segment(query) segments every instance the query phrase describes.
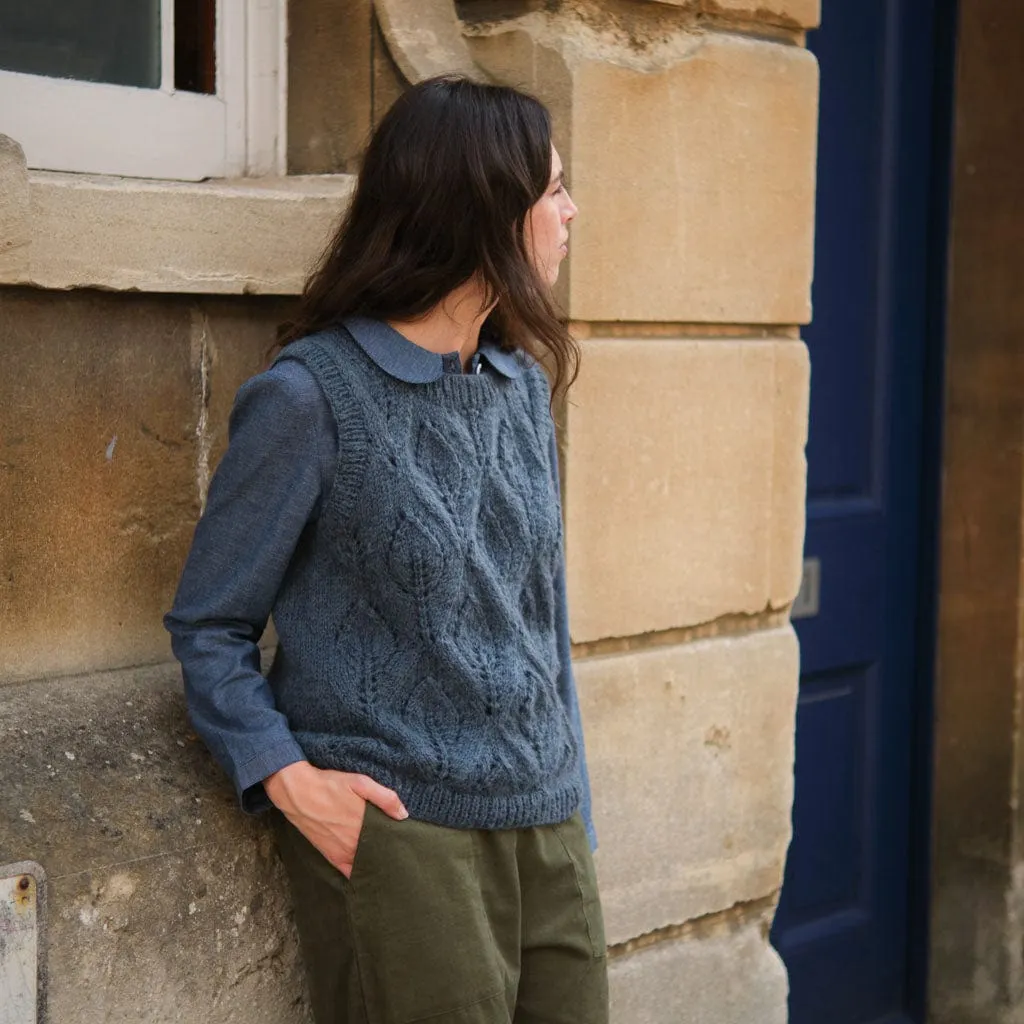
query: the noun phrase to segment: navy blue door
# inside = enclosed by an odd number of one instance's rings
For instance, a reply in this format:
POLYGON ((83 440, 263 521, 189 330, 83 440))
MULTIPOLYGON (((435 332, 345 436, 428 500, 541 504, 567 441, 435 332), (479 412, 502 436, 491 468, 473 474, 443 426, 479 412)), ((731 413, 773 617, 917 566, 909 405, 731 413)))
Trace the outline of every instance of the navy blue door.
POLYGON ((812 365, 806 555, 820 582, 818 607, 795 623, 801 643, 802 671, 797 717, 794 832, 773 939, 789 969, 791 1024, 870 1024, 918 1020, 907 976, 916 924, 910 909, 915 715, 921 711, 918 619, 921 594, 922 469, 929 457, 923 418, 926 377, 929 245, 935 245, 928 203, 934 156, 932 134, 935 0, 823 0, 822 27, 808 38, 821 66, 821 88, 814 319, 806 333, 812 365))

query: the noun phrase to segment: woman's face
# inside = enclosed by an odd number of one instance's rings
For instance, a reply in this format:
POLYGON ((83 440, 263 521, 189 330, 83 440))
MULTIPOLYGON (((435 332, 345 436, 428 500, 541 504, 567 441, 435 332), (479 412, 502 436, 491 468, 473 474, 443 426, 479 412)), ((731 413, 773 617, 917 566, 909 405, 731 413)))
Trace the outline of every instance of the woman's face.
POLYGON ((557 279, 561 262, 567 254, 568 225, 578 212, 566 188, 561 160, 556 150, 552 146, 552 175, 545 192, 530 209, 525 224, 525 241, 535 267, 543 280, 552 286, 557 279))

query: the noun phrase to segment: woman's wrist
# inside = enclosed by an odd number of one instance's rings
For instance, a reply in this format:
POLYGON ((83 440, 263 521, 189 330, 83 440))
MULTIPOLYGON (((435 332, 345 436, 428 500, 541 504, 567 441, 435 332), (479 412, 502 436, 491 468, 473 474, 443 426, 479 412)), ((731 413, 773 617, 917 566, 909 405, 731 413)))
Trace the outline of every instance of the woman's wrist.
POLYGON ((291 763, 268 776, 263 782, 264 788, 270 801, 280 810, 284 811, 294 805, 293 793, 294 786, 316 769, 306 760, 291 763))

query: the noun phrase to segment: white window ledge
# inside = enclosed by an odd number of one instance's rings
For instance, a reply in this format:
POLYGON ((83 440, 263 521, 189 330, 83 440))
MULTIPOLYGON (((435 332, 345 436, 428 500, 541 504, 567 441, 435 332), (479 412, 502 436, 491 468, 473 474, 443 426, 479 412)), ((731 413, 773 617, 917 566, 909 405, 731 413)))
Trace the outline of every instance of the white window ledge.
POLYGON ((31 285, 50 289, 93 288, 150 292, 297 295, 351 194, 355 179, 347 175, 236 179, 191 183, 143 180, 26 170, 20 146, 0 135, 0 285, 31 285))

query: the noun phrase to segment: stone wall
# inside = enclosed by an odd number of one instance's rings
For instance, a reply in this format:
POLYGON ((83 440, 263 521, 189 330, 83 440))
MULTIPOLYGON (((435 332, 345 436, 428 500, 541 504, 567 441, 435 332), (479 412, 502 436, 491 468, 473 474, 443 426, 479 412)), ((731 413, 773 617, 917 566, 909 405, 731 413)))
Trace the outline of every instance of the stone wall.
POLYGON ((209 477, 226 442, 226 419, 237 385, 261 367, 288 300, 0 288, 0 334, 5 370, 0 383, 0 864, 35 859, 47 873, 45 947, 49 1017, 53 1024, 90 1024, 103 1021, 283 1022, 304 1020, 301 972, 287 916, 286 891, 265 826, 242 818, 232 791, 187 725, 178 673, 159 619, 169 605, 209 477))
MULTIPOLYGON (((786 1015, 786 973, 767 940, 789 838, 798 650, 786 616, 799 584, 809 366, 796 327, 810 316, 817 76, 802 33, 818 19, 817 0, 530 3, 465 0, 456 19, 451 3, 377 1, 323 2, 292 5, 289 63, 289 168, 296 174, 351 172, 366 133, 402 83, 440 65, 461 66, 536 91, 554 111, 557 141, 580 212, 559 294, 585 351, 581 378, 560 414, 572 629, 601 840, 598 856, 611 947, 613 1012, 617 1024, 781 1024, 786 1015)), ((0 225, 15 224, 17 244, 0 247, 0 340, 7 370, 0 378, 0 739, 5 784, 0 799, 0 863, 35 858, 48 872, 47 947, 50 1019, 56 1024, 98 1021, 302 1021, 307 1017, 292 933, 283 928, 279 871, 263 824, 241 819, 228 787, 188 728, 159 615, 167 607, 210 474, 224 445, 227 414, 236 386, 258 367, 337 199, 324 181, 154 189, 74 181, 86 196, 80 217, 45 220, 51 195, 70 203, 68 177, 23 171, 9 147, 0 158, 0 225), (197 257, 154 203, 190 210, 204 247, 197 257), (224 234, 224 273, 218 275, 217 236, 224 234), (50 242, 57 228, 71 232, 57 251, 50 242)))
POLYGON ((933 907, 929 996, 935 1024, 1013 1024, 1024 1019, 1024 830, 1020 797, 1024 771, 1020 713, 1024 675, 1024 580, 1022 576, 1024 505, 1024 349, 1022 345, 1024 256, 1024 179, 1020 170, 1024 157, 1020 96, 1024 85, 1024 23, 1013 0, 982 0, 960 6, 947 346, 935 759, 933 907))

